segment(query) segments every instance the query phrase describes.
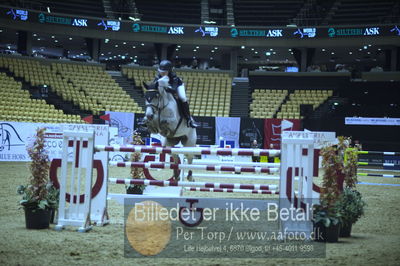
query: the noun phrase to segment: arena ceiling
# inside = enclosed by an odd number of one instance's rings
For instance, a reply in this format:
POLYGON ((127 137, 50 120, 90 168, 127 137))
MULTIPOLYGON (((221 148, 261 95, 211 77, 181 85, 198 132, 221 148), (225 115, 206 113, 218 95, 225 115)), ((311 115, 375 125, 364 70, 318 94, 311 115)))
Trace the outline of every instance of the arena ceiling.
MULTIPOLYGON (((237 49, 239 63, 246 64, 268 64, 269 62, 295 64, 293 49, 289 48, 275 47, 257 47, 243 46, 235 48, 229 47, 209 45, 198 45, 178 44, 175 49, 174 58, 188 59, 193 58, 212 61, 223 60, 233 49, 237 49)), ((384 50, 389 47, 366 44, 362 46, 334 47, 316 48, 314 61, 318 64, 327 62, 346 63, 368 62, 376 64, 383 64, 385 57, 384 50)), ((49 56, 62 56, 64 48, 69 51, 69 57, 76 58, 88 58, 86 39, 80 37, 55 34, 33 33, 32 38, 32 47, 34 52, 49 56)), ((103 39, 100 46, 100 60, 133 60, 143 58, 151 58, 156 56, 156 51, 153 43, 146 43, 130 41, 103 39)), ((0 28, 0 47, 4 49, 15 49, 17 44, 18 36, 18 31, 11 29, 0 28)))

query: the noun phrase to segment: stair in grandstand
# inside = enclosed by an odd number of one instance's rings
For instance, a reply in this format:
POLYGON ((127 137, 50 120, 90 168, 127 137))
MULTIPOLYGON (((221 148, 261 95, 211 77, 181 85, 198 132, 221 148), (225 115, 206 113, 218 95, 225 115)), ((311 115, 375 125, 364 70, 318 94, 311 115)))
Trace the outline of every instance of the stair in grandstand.
POLYGON ((6 73, 7 76, 12 77, 15 79, 15 78, 12 73, 8 68, 4 68, 0 67, 0 72, 6 73))
POLYGON ((332 105, 335 100, 333 98, 335 97, 330 97, 328 100, 323 103, 315 110, 314 111, 310 116, 310 118, 315 119, 320 119, 329 114, 332 107, 332 105))
POLYGON ((6 73, 7 76, 11 77, 16 81, 17 81, 21 82, 22 86, 22 89, 27 90, 29 90, 31 95, 31 98, 38 99, 32 95, 34 94, 30 91, 30 87, 29 85, 23 78, 15 77, 13 73, 7 68, 0 68, 0 72, 6 73))
POLYGON ((273 117, 276 118, 277 118, 277 114, 281 111, 283 105, 289 100, 290 94, 294 92, 294 90, 293 89, 289 89, 289 92, 281 103, 277 111, 275 112, 273 117))
POLYGON ((231 100, 230 113, 230 117, 249 117, 249 105, 251 100, 251 96, 249 80, 247 77, 243 78, 244 77, 235 77, 234 79, 233 77, 232 89, 231 100))
POLYGON ((139 106, 144 110, 145 110, 145 105, 144 96, 141 88, 136 87, 133 80, 131 80, 124 76, 122 74, 120 71, 107 71, 108 75, 109 73, 113 79, 118 83, 120 87, 122 87, 139 106))
POLYGON ((314 119, 321 119, 325 117, 332 116, 336 111, 336 106, 346 104, 347 100, 347 99, 336 96, 332 96, 322 104, 311 114, 309 118, 314 119))
POLYGON ((58 95, 52 91, 51 86, 48 91, 48 97, 46 98, 45 99, 48 104, 52 104, 58 109, 60 109, 64 111, 64 113, 69 114, 74 114, 79 115, 83 117, 91 115, 92 114, 88 111, 83 110, 79 108, 79 106, 74 105, 72 102, 64 100, 58 95))
POLYGON ((15 77, 13 73, 7 69, 3 68, 0 68, 0 72, 5 72, 8 76, 13 77, 15 81, 21 82, 23 90, 28 90, 32 99, 43 99, 47 102, 45 103, 54 105, 57 109, 61 109, 66 114, 72 114, 79 115, 83 117, 90 115, 91 113, 87 111, 82 110, 71 102, 63 100, 62 98, 52 91, 51 87, 48 87, 48 91, 46 95, 41 93, 39 88, 31 85, 24 79, 19 77, 15 77))

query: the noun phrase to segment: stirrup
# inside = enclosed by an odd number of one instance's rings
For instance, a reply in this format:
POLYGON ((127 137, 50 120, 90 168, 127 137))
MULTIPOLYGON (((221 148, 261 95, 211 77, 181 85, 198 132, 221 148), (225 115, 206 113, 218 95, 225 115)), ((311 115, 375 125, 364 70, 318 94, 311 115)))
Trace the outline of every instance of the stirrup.
POLYGON ((187 123, 188 127, 197 128, 199 125, 192 119, 194 118, 189 118, 191 119, 188 119, 187 123))

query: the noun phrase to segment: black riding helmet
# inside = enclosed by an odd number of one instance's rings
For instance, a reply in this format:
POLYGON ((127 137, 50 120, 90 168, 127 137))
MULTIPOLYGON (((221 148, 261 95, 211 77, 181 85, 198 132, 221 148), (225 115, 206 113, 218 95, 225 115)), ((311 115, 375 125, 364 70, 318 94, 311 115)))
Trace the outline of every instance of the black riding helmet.
POLYGON ((161 72, 167 72, 165 71, 171 72, 172 70, 172 63, 168 60, 162 60, 159 65, 158 71, 161 72))

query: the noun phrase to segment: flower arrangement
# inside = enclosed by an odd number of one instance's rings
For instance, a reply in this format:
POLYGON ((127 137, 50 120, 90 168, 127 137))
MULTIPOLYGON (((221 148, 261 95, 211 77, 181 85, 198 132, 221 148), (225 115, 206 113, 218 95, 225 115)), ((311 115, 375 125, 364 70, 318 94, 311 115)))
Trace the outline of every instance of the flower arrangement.
POLYGON ((20 203, 24 208, 33 209, 41 209, 56 208, 58 201, 58 191, 49 180, 49 160, 45 146, 45 128, 38 128, 36 132, 36 137, 34 143, 28 149, 28 153, 31 159, 29 167, 30 173, 29 182, 28 186, 20 185, 17 190, 18 194, 22 195, 22 199, 20 203))
MULTIPOLYGON (((357 179, 358 157, 358 152, 357 154, 358 149, 357 147, 351 148, 349 144, 347 144, 344 151, 344 165, 345 183, 346 187, 353 188, 355 187, 358 181, 357 179)), ((349 138, 347 142, 351 141, 350 140, 349 138)))
MULTIPOLYGON (((322 166, 324 170, 323 179, 320 196, 320 205, 315 206, 314 213, 314 222, 322 224, 327 227, 340 225, 343 231, 351 230, 351 225, 354 223, 363 215, 365 203, 362 199, 361 193, 356 191, 357 177, 357 163, 358 159, 357 152, 357 148, 350 148, 351 139, 346 137, 338 137, 338 145, 328 146, 321 149, 320 153, 323 159, 322 166)), ((345 234, 340 236, 349 236, 350 232, 345 234)))
POLYGON ((338 148, 340 145, 340 140, 338 145, 332 146, 328 146, 321 149, 320 153, 322 157, 322 166, 324 170, 323 179, 321 188, 320 199, 320 205, 315 206, 314 215, 314 223, 322 223, 326 227, 330 227, 332 223, 332 225, 337 225, 340 221, 340 214, 337 210, 336 203, 339 199, 340 193, 338 185, 338 176, 343 174, 343 161, 338 154, 338 148))
POLYGON ((344 179, 345 187, 337 203, 337 208, 341 215, 342 219, 341 229, 340 236, 349 237, 351 234, 352 225, 357 222, 360 217, 364 214, 364 209, 366 205, 365 201, 363 200, 360 192, 356 190, 357 179, 358 157, 358 147, 349 147, 350 139, 347 139, 343 157, 344 159, 344 179))
MULTIPOLYGON (((147 185, 129 185, 127 188, 127 193, 132 194, 142 194, 146 186, 147 185)), ((132 166, 130 173, 132 178, 135 179, 144 179, 144 175, 143 168, 133 168, 132 166)), ((133 139, 132 144, 137 145, 143 145, 144 143, 139 133, 135 131, 133 137, 133 139)), ((141 160, 141 153, 139 152, 132 152, 130 160, 133 162, 137 162, 141 160)))
POLYGON ((339 210, 341 214, 343 221, 343 223, 352 224, 356 223, 363 214, 364 216, 364 208, 367 204, 363 201, 361 193, 356 190, 352 188, 345 188, 339 199, 338 204, 339 210))

